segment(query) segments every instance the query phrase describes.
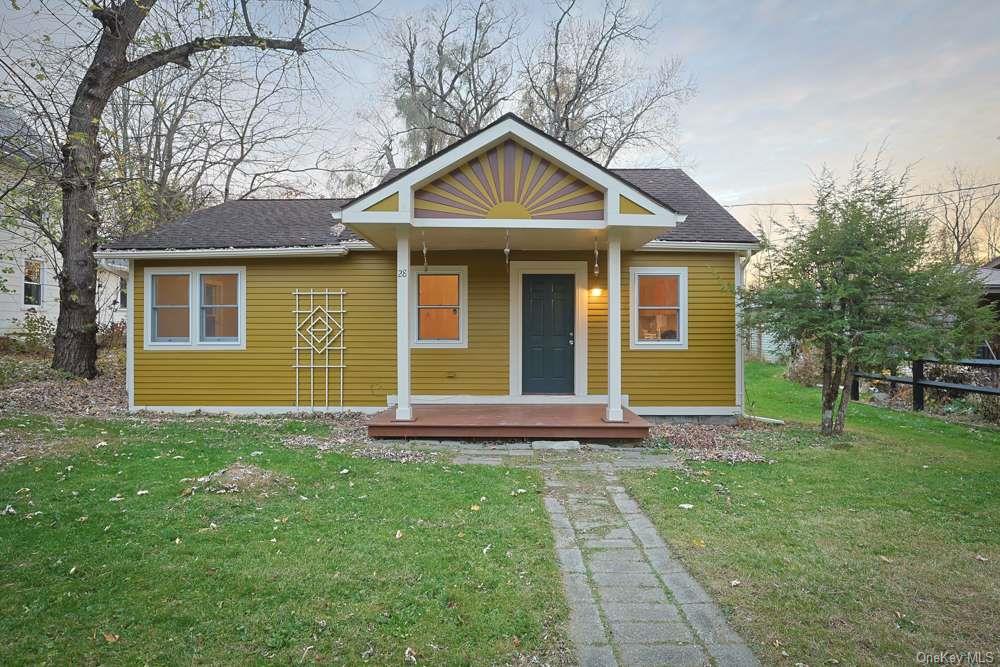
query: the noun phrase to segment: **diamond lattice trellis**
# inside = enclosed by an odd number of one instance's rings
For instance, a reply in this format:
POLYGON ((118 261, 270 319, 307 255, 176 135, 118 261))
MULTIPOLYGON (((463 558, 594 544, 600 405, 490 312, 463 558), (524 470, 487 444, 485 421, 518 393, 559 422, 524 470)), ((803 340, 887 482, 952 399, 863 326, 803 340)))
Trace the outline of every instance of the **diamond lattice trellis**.
POLYGON ((345 347, 344 342, 344 298, 347 293, 342 290, 297 290, 292 293, 295 301, 296 341, 294 348, 295 360, 293 366, 295 373, 295 403, 297 407, 330 407, 330 371, 338 371, 337 385, 339 397, 337 405, 343 406, 344 398, 345 347), (308 380, 308 400, 303 400, 303 383, 308 380), (317 401, 317 393, 322 390, 322 401, 317 401))

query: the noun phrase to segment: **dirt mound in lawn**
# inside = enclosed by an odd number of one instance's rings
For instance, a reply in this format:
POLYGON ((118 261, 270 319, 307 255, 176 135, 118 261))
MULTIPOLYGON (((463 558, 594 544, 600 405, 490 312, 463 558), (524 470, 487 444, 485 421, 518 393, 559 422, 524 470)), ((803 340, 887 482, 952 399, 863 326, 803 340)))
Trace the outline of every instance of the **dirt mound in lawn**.
POLYGON ((233 493, 251 493, 267 496, 278 492, 295 490, 294 479, 254 465, 238 461, 225 468, 206 476, 197 478, 197 485, 192 488, 191 492, 197 492, 222 494, 233 493))

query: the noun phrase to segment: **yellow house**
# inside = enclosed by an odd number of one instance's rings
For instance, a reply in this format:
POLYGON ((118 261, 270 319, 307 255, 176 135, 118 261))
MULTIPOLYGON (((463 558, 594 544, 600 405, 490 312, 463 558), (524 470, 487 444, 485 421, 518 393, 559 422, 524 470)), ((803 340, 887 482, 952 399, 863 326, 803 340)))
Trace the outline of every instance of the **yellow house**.
POLYGON ((380 185, 354 199, 233 201, 200 211, 181 221, 107 246, 98 256, 130 262, 127 393, 133 410, 267 413, 314 410, 379 412, 370 429, 373 435, 641 437, 648 425, 643 417, 733 419, 743 411, 743 379, 734 292, 757 239, 682 171, 674 169, 606 169, 510 114, 419 164, 388 174, 380 185))

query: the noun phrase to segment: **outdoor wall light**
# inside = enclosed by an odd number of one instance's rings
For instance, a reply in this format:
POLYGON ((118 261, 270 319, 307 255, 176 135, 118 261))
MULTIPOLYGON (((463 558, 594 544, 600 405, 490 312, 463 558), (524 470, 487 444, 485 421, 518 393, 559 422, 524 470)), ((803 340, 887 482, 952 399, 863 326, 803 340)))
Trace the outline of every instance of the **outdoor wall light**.
POLYGON ((600 297, 602 294, 602 288, 598 287, 593 287, 590 291, 590 295, 593 297, 600 297))

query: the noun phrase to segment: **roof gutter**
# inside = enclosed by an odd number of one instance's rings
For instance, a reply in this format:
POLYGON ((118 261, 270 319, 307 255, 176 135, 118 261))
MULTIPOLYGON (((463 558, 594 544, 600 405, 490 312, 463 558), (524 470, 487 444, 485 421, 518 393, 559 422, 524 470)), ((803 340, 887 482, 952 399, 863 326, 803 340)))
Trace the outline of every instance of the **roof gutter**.
POLYGON ((662 251, 669 250, 695 252, 753 252, 759 249, 759 243, 696 242, 655 240, 649 242, 637 250, 642 251, 662 251))
POLYGON ((323 257, 339 257, 348 254, 348 249, 341 245, 330 246, 281 247, 259 248, 184 249, 124 250, 107 249, 96 252, 95 257, 100 260, 109 259, 197 259, 255 257, 277 257, 300 256, 323 257))

